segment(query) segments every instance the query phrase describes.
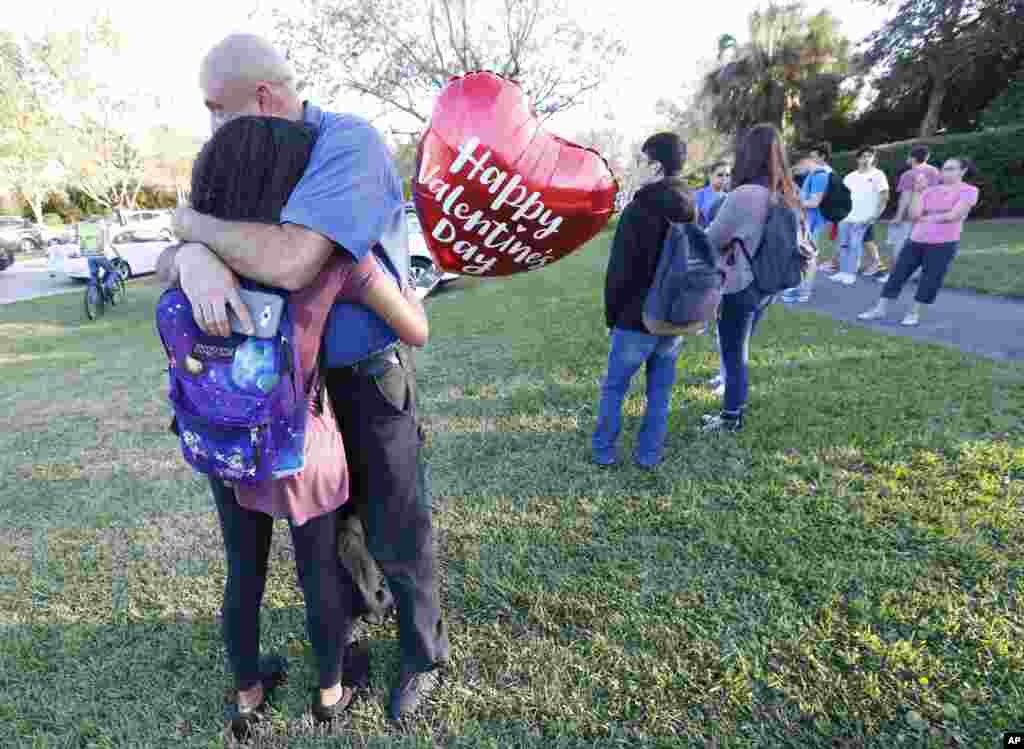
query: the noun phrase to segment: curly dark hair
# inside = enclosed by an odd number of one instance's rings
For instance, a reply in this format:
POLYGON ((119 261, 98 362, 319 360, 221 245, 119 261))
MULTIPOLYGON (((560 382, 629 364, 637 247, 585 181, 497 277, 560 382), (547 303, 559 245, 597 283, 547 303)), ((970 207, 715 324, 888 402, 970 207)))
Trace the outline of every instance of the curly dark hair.
POLYGON ((202 149, 193 166, 191 194, 191 203, 194 210, 226 220, 239 221, 277 222, 289 196, 303 174, 312 152, 315 136, 308 126, 282 118, 258 116, 243 116, 228 122, 218 129, 202 149))

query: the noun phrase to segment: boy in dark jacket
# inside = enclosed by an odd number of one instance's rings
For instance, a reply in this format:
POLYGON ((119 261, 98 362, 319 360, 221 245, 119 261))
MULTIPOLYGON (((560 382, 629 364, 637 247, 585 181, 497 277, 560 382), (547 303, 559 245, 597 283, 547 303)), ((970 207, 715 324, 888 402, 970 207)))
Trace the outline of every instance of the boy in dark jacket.
POLYGON ((644 142, 640 159, 652 181, 637 191, 620 218, 611 250, 605 286, 605 314, 611 340, 607 375, 603 383, 597 426, 592 439, 592 460, 599 465, 613 465, 617 460, 616 445, 621 426, 621 408, 633 376, 646 363, 647 405, 633 455, 635 463, 650 469, 661 460, 667 429, 668 410, 681 338, 650 335, 642 323, 642 312, 647 293, 653 281, 662 244, 670 222, 693 222, 694 206, 690 191, 680 175, 686 158, 686 145, 675 133, 664 132, 653 135, 644 142))

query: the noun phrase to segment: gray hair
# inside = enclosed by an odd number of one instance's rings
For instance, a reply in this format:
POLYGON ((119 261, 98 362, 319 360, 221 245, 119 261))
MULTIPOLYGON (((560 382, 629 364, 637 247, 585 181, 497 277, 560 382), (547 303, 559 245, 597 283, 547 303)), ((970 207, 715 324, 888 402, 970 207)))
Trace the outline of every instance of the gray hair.
POLYGON ((285 58, 269 41, 255 34, 236 33, 228 36, 212 48, 203 59, 200 71, 200 86, 205 90, 210 82, 245 81, 264 81, 285 87, 290 93, 294 94, 295 75, 292 67, 285 58))

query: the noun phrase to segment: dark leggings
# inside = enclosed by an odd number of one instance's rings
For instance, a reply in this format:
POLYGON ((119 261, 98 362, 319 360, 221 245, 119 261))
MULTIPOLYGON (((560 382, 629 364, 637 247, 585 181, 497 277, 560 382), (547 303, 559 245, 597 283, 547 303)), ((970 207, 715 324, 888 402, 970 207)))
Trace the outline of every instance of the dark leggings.
POLYGON ((731 415, 739 415, 746 405, 748 394, 748 363, 749 341, 772 298, 761 294, 752 283, 737 293, 723 294, 718 316, 718 332, 722 363, 725 375, 725 391, 722 403, 722 410, 731 415))
POLYGON ((925 305, 934 303, 950 265, 959 248, 959 242, 951 242, 939 244, 925 244, 912 241, 908 241, 900 252, 896 265, 892 271, 883 289, 881 296, 886 299, 897 299, 903 286, 918 267, 922 267, 922 274, 914 300, 925 305))
MULTIPOLYGON (((227 571, 223 607, 223 636, 238 690, 248 690, 260 682, 259 655, 259 613, 265 587, 274 519, 269 515, 243 508, 237 503, 233 490, 212 478, 210 482, 220 519, 227 559, 227 571)), ((332 687, 340 681, 342 655, 350 633, 343 622, 351 622, 351 582, 337 558, 337 513, 332 512, 309 520, 301 526, 290 525, 299 582, 304 594, 308 632, 319 664, 319 685, 322 690, 332 687)))

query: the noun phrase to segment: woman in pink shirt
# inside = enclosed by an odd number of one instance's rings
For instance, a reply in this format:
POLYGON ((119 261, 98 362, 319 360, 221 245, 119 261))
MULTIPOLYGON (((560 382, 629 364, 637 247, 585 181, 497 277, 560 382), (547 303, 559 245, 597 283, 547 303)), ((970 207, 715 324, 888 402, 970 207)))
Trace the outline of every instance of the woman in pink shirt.
POLYGON ((970 211, 978 203, 979 189, 962 181, 973 169, 973 164, 966 157, 949 158, 942 167, 940 184, 931 187, 925 174, 916 174, 908 215, 914 224, 910 238, 900 255, 876 305, 857 316, 862 320, 873 320, 885 317, 889 301, 898 298, 904 284, 919 267, 923 269, 914 304, 901 323, 904 327, 919 325, 923 305, 930 305, 934 302, 952 261, 958 251, 963 224, 970 211))

